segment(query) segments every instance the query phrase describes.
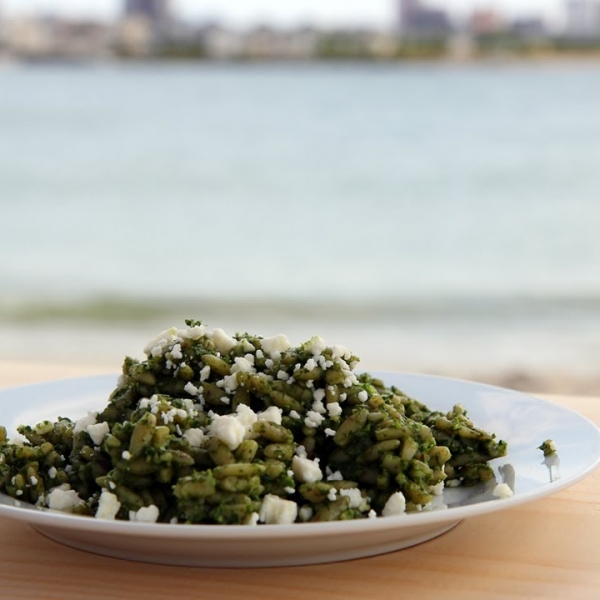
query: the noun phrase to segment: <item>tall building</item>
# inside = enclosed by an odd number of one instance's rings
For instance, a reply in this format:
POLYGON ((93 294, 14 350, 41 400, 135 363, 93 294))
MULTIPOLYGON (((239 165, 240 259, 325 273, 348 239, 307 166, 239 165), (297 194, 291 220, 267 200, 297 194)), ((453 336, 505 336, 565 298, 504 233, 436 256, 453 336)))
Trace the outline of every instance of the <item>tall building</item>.
POLYGON ((444 10, 432 8, 424 4, 419 0, 399 0, 398 6, 400 30, 403 36, 411 38, 432 38, 445 37, 452 33, 453 27, 448 15, 444 10))
POLYGON ((125 0, 124 9, 124 18, 143 18, 147 20, 155 30, 164 28, 171 20, 170 0, 125 0))
POLYGON ((567 24, 567 36, 577 39, 583 39, 596 38, 600 37, 600 2, 597 0, 567 0, 566 4, 567 24))

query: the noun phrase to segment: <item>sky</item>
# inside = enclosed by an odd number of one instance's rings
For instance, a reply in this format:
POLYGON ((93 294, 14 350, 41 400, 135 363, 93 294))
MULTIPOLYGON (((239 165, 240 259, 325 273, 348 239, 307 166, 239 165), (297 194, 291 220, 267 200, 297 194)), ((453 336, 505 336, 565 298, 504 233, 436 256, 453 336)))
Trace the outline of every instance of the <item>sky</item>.
MULTIPOLYGON (((262 23, 281 25, 309 24, 323 26, 361 25, 365 26, 388 27, 395 21, 396 2, 391 0, 171 0, 176 11, 183 17, 195 20, 218 20, 228 24, 241 26, 262 23)), ((91 17, 109 19, 118 16, 124 0, 0 0, 0 8, 5 15, 41 12, 76 17, 91 17)), ((446 9, 459 17, 469 13, 475 7, 493 7, 509 17, 539 15, 555 25, 561 21, 566 0, 425 0, 425 4, 446 9)))

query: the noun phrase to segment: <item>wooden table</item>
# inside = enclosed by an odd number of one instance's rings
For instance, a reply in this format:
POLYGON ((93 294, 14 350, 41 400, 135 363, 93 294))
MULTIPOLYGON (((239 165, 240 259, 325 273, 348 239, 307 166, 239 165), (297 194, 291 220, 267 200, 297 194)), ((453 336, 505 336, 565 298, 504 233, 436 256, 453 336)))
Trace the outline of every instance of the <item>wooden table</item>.
MULTIPOLYGON (((495 514, 468 519, 441 537, 408 549, 376 557, 328 565, 266 569, 213 569, 159 566, 102 557, 64 547, 40 535, 24 524, 0 518, 0 598, 8 600, 29 599, 106 599, 119 598, 153 600, 168 598, 245 599, 284 598, 288 600, 326 599, 459 598, 600 598, 600 469, 585 480, 548 498, 495 514)), ((96 374, 110 369, 0 362, 0 387, 65 377, 96 374)), ((600 425, 600 399, 583 397, 550 397, 554 401, 577 411, 600 425)))

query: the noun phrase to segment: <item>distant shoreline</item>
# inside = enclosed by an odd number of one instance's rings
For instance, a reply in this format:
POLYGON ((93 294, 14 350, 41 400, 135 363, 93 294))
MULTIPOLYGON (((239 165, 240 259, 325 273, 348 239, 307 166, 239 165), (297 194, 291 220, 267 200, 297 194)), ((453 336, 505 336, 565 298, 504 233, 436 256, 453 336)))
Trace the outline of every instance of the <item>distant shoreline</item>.
POLYGON ((378 57, 328 57, 324 58, 250 57, 219 59, 204 57, 167 57, 163 56, 135 57, 111 57, 107 58, 85 57, 20 57, 0 56, 0 72, 4 69, 24 67, 87 67, 146 65, 166 66, 173 65, 246 66, 250 67, 263 65, 274 66, 282 65, 289 66, 343 65, 376 66, 426 65, 475 66, 554 65, 583 64, 596 65, 600 64, 600 49, 587 52, 550 52, 521 55, 508 53, 504 54, 458 57, 449 55, 390 58, 378 57))

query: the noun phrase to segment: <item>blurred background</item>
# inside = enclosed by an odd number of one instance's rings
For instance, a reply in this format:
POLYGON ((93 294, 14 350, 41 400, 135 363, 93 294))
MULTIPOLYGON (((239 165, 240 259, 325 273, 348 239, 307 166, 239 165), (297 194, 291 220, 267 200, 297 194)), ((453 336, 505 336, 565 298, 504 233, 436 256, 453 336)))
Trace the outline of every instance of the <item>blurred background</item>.
POLYGON ((0 0, 0 360, 93 364, 117 371, 125 354, 141 357, 144 343, 160 330, 196 317, 211 327, 269 335, 284 332, 296 344, 316 334, 350 348, 362 359, 361 368, 429 372, 469 378, 537 392, 600 393, 600 4, 599 0, 327 0, 197 0, 0 0))

